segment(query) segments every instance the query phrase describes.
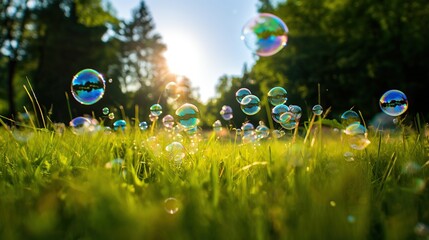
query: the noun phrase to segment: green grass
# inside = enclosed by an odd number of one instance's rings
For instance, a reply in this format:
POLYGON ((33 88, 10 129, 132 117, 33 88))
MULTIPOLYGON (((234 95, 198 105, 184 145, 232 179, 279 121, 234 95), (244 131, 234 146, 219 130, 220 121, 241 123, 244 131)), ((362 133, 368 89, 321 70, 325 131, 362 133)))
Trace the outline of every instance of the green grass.
POLYGON ((75 135, 68 131, 61 134, 41 129, 35 131, 27 142, 18 142, 7 128, 0 131, 0 239, 427 239, 428 235, 416 234, 415 227, 418 223, 429 224, 429 185, 429 146, 428 139, 423 132, 406 129, 402 133, 370 132, 369 138, 372 143, 363 151, 352 150, 342 138, 340 133, 332 133, 331 129, 324 131, 321 138, 310 135, 306 144, 302 133, 294 143, 289 135, 280 140, 269 139, 257 145, 234 143, 234 138, 219 140, 209 134, 196 144, 184 137, 186 153, 181 165, 174 164, 164 147, 173 140, 165 132, 159 132, 157 136, 159 146, 145 141, 152 133, 136 131, 129 127, 125 133, 114 133, 107 135, 102 131, 91 135, 75 135), (177 199, 179 211, 175 214, 168 214, 163 202, 170 197, 177 199), (107 169, 104 164, 116 158, 124 159, 124 166, 107 169), (346 161, 343 155, 348 151, 354 153, 354 161, 346 161))

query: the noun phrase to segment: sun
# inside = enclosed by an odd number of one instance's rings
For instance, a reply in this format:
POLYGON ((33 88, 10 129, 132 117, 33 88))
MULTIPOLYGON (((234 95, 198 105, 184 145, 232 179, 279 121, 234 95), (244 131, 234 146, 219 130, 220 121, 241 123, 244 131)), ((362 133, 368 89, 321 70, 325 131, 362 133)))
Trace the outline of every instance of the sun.
POLYGON ((170 38, 166 38, 167 49, 164 56, 165 56, 170 72, 179 75, 183 75, 189 77, 195 76, 195 73, 199 71, 201 64, 201 59, 199 55, 200 53, 197 45, 195 40, 189 35, 185 33, 175 33, 170 36, 170 38))

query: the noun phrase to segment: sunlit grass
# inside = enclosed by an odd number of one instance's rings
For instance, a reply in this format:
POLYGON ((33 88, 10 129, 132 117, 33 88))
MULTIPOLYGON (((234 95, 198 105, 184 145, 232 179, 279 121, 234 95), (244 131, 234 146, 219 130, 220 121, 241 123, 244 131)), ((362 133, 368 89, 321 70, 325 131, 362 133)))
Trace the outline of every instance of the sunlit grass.
POLYGON ((292 133, 278 140, 269 139, 258 144, 234 144, 235 139, 219 139, 209 134, 197 143, 184 136, 186 155, 179 166, 164 149, 173 139, 162 130, 141 132, 129 127, 125 133, 118 132, 107 134, 102 131, 87 135, 74 135, 68 130, 61 134, 50 131, 35 130, 27 142, 18 142, 7 128, 0 131, 0 239, 32 238, 139 239, 205 239, 209 238, 234 239, 397 239, 418 238, 414 228, 419 223, 429 224, 428 155, 428 138, 423 134, 409 130, 395 133, 383 132, 370 132, 371 145, 363 151, 352 150, 342 138, 341 133, 326 129, 320 139, 310 134, 309 141, 304 144, 304 136, 299 135, 292 143, 292 133), (172 215, 165 209, 164 202, 168 197, 177 199, 179 211, 172 215), (114 159, 124 159, 124 165, 107 169, 105 164, 114 159), (345 161, 344 152, 352 152, 354 161, 345 161), (157 134, 157 143, 146 141, 153 134, 157 134))

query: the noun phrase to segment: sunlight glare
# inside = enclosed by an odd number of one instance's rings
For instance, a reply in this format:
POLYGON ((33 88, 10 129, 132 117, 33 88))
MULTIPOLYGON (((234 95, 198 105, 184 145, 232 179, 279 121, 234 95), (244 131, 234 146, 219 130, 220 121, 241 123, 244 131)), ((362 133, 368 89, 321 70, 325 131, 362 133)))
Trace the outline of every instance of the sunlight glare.
POLYGON ((165 52, 165 56, 170 71, 175 74, 182 75, 190 77, 192 76, 201 69, 201 60, 199 56, 199 51, 198 47, 194 41, 192 41, 192 37, 184 33, 174 34, 174 37, 166 41, 167 47, 167 51, 165 52))

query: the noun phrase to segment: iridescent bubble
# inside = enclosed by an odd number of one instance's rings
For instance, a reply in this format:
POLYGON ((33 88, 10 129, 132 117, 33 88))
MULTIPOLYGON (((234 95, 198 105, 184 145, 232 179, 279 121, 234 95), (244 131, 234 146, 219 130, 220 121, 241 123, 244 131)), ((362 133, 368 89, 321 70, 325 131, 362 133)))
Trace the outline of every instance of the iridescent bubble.
POLYGON ((268 93, 268 100, 272 105, 276 106, 282 104, 284 104, 287 100, 287 92, 284 88, 280 87, 273 87, 268 93))
POLYGON ((189 103, 185 103, 180 107, 175 112, 178 118, 178 123, 183 127, 187 129, 195 127, 198 123, 199 121, 198 116, 199 118, 199 112, 198 108, 194 105, 189 103))
POLYGON ((170 82, 166 85, 165 90, 167 97, 173 100, 177 100, 180 96, 178 89, 177 84, 176 82, 170 82))
POLYGON ((108 118, 111 120, 113 120, 115 117, 114 113, 112 112, 108 114, 108 118))
POLYGON ((107 134, 111 134, 112 133, 112 129, 110 127, 106 126, 105 128, 104 126, 104 133, 107 134))
POLYGON ((274 130, 273 129, 272 134, 273 136, 278 139, 279 138, 283 137, 285 134, 285 132, 280 130, 276 130, 278 129, 274 130))
POLYGON ((145 121, 143 121, 139 123, 139 126, 140 130, 144 131, 148 129, 148 123, 145 121))
POLYGON ((283 113, 280 117, 280 124, 284 129, 291 130, 295 129, 298 125, 298 123, 295 118, 294 114, 290 112, 285 112, 287 113, 283 113))
POLYGON ((12 135, 18 142, 25 143, 30 139, 32 138, 35 130, 35 128, 31 126, 33 126, 31 118, 29 114, 25 113, 18 113, 16 124, 16 125, 11 128, 12 135))
POLYGON ((348 215, 347 217, 347 221, 350 223, 355 223, 356 221, 356 217, 352 215, 348 215))
POLYGON ((91 120, 85 117, 76 117, 69 122, 69 124, 73 133, 78 135, 86 133, 91 132, 91 120))
POLYGON ((241 89, 237 90, 235 95, 236 97, 237 102, 241 104, 242 99, 247 96, 250 95, 251 95, 251 91, 249 89, 245 88, 239 88, 241 89))
POLYGON ((429 235, 429 226, 421 222, 418 222, 414 228, 414 231, 417 236, 422 237, 428 237, 429 235))
POLYGON ((360 123, 360 119, 359 114, 352 110, 347 110, 349 111, 345 111, 341 116, 341 122, 343 125, 344 126, 348 126, 352 124, 359 123, 360 123))
POLYGON ((255 129, 253 124, 249 123, 246 123, 242 125, 241 129, 243 133, 243 136, 249 135, 253 135, 254 133, 254 129, 255 129))
POLYGON ((323 107, 321 105, 317 104, 318 105, 314 105, 312 109, 313 114, 318 115, 316 116, 320 116, 323 112, 323 107))
POLYGON ((240 105, 243 112, 248 115, 253 115, 257 114, 260 110, 261 108, 260 104, 260 100, 257 96, 253 95, 249 95, 245 97, 242 100, 240 105))
POLYGON ((354 154, 351 152, 345 152, 343 156, 344 156, 345 160, 351 162, 349 161, 354 161, 354 154))
POLYGON ((170 129, 172 129, 175 123, 174 117, 170 115, 167 115, 163 117, 162 122, 165 128, 170 129))
POLYGON ((220 116, 221 115, 223 119, 227 121, 232 119, 233 117, 233 111, 231 107, 226 105, 225 105, 223 106, 222 107, 222 108, 220 112, 220 116))
POLYGON ((180 205, 177 199, 173 198, 168 198, 164 201, 164 205, 165 211, 169 214, 176 214, 179 210, 179 205, 180 205))
POLYGON ((266 13, 262 13, 257 16, 246 23, 242 30, 242 34, 241 38, 249 49, 260 56, 269 56, 273 55, 281 50, 287 44, 288 36, 287 38, 288 29, 285 23, 281 19, 276 16, 272 14, 266 13))
POLYGON ((402 92, 398 90, 390 90, 385 93, 382 96, 379 101, 379 104, 382 111, 387 114, 391 116, 398 116, 403 114, 408 108, 408 101, 406 95, 402 92))
POLYGON ((110 111, 108 107, 104 107, 102 110, 103 115, 108 115, 110 111))
POLYGON ((250 143, 254 143, 257 139, 257 138, 256 134, 252 133, 254 134, 243 135, 242 138, 242 143, 245 144, 250 143))
POLYGON ((121 170, 124 166, 124 160, 119 158, 115 159, 114 159, 110 161, 105 164, 105 168, 110 169, 116 169, 121 170))
POLYGON ((116 131, 120 130, 125 131, 126 127, 126 125, 127 125, 125 120, 118 120, 114 122, 113 125, 113 129, 116 131))
POLYGON ((218 133, 219 132, 222 130, 222 125, 220 121, 221 120, 216 120, 213 124, 212 126, 214 131, 218 133))
POLYGON ((366 148, 371 142, 367 139, 367 131, 365 127, 359 123, 353 123, 348 126, 344 131, 344 132, 347 136, 347 140, 349 143, 350 147, 356 150, 362 150, 366 148))
POLYGON ((158 117, 159 116, 162 114, 162 106, 159 104, 153 104, 150 108, 151 115, 158 117))
POLYGON ((258 126, 255 131, 256 133, 257 138, 259 139, 263 139, 268 137, 269 135, 269 128, 263 124, 262 124, 258 125, 258 126))
POLYGON ((283 104, 281 104, 274 107, 271 112, 272 117, 275 122, 280 123, 282 122, 280 118, 281 115, 287 112, 289 112, 289 107, 283 104))
POLYGON ((149 117, 150 121, 153 122, 157 121, 158 120, 158 116, 154 115, 151 113, 150 112, 149 117))
POLYGON ((183 145, 179 142, 173 142, 166 146, 166 150, 170 157, 170 159, 174 160, 176 162, 174 163, 180 164, 185 156, 185 150, 183 145))
POLYGON ((292 112, 295 116, 295 118, 297 121, 301 118, 302 114, 302 110, 301 107, 300 107, 297 105, 290 105, 289 107, 291 114, 292 112))
POLYGON ((198 134, 198 128, 197 126, 193 126, 195 127, 187 128, 184 130, 187 135, 190 136, 194 136, 197 132, 198 134))
POLYGON ((102 75, 96 71, 92 69, 84 69, 76 74, 73 78, 71 85, 71 91, 73 96, 76 100, 82 104, 89 105, 93 104, 99 101, 103 97, 105 90, 105 81, 102 75))

